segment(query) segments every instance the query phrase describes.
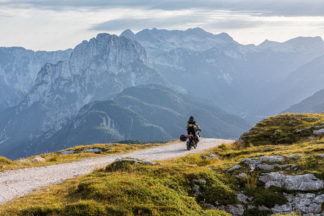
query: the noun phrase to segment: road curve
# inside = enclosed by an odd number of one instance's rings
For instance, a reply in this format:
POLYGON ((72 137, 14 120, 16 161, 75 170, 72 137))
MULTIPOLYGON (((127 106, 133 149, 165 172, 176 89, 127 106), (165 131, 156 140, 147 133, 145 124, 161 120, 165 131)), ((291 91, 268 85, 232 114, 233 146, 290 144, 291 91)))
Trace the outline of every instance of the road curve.
POLYGON ((234 140, 230 140, 207 138, 202 138, 197 149, 186 151, 184 142, 175 143, 168 145, 155 147, 124 154, 117 154, 93 158, 85 159, 79 161, 54 165, 48 166, 5 171, 6 172, 0 172, 0 204, 7 202, 14 198, 26 195, 41 187, 47 186, 52 184, 56 184, 68 179, 87 174, 93 171, 94 169, 105 166, 117 159, 125 157, 130 157, 145 160, 158 161, 184 156, 190 153, 199 153, 203 151, 217 146, 223 143, 230 143, 234 140))

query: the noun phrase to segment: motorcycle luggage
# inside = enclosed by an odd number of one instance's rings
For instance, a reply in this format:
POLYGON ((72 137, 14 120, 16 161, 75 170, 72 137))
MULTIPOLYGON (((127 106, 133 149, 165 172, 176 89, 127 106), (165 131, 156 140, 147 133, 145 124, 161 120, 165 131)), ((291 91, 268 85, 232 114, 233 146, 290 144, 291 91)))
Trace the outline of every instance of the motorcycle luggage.
POLYGON ((187 140, 187 136, 183 134, 180 136, 180 140, 184 142, 185 141, 187 140))

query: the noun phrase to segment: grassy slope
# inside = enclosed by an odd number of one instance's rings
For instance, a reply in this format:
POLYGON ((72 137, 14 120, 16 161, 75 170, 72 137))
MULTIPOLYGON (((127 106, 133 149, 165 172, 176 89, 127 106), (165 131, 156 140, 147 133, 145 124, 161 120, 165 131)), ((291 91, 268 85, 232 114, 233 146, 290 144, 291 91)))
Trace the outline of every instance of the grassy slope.
MULTIPOLYGON (((133 215, 227 215, 223 212, 215 210, 204 210, 205 203, 213 203, 217 202, 221 204, 236 203, 236 197, 237 191, 241 190, 255 198, 254 205, 272 207, 276 204, 282 204, 286 202, 285 198, 276 189, 266 190, 261 186, 253 182, 253 178, 258 177, 258 171, 251 174, 247 179, 239 180, 233 177, 246 168, 229 173, 227 169, 239 163, 242 159, 262 155, 266 156, 275 155, 282 155, 303 154, 303 159, 292 160, 288 163, 295 164, 299 167, 298 171, 283 171, 287 174, 296 174, 313 173, 318 177, 324 180, 324 161, 314 156, 324 152, 324 139, 320 139, 287 146, 283 145, 273 145, 250 147, 240 151, 234 145, 223 145, 203 155, 192 155, 169 161, 165 161, 160 165, 153 166, 147 165, 137 165, 125 164, 116 168, 109 166, 104 170, 98 170, 89 175, 66 181, 62 184, 45 188, 31 195, 16 199, 11 202, 0 207, 0 215, 133 215), (202 195, 195 197, 193 193, 193 186, 192 179, 206 179, 207 183, 201 186, 202 195), (220 156, 212 159, 208 156, 211 152, 220 156)), ((253 208, 247 215, 260 215, 265 214, 253 208)))
MULTIPOLYGON (((0 207, 0 215, 138 215, 229 215, 222 211, 216 210, 205 210, 206 203, 233 204, 238 202, 236 197, 237 191, 242 191, 246 194, 254 197, 253 205, 271 207, 277 204, 283 204, 287 202, 280 189, 276 188, 264 189, 263 185, 257 182, 260 171, 249 172, 245 166, 233 172, 228 172, 227 169, 240 163, 242 159, 262 156, 303 154, 303 157, 296 160, 292 159, 286 160, 285 164, 298 166, 297 171, 291 170, 284 170, 284 174, 296 174, 313 173, 319 178, 324 180, 324 161, 315 155, 324 154, 324 138, 316 137, 312 140, 299 139, 297 143, 289 145, 281 145, 277 143, 268 143, 271 145, 260 145, 256 144, 242 149, 242 145, 223 145, 201 155, 192 155, 168 161, 164 161, 159 165, 152 166, 148 165, 119 164, 115 166, 109 166, 105 169, 98 170, 88 175, 66 181, 61 184, 44 188, 35 193, 12 201, 0 207), (201 195, 195 196, 193 179, 206 179, 206 184, 199 183, 201 195), (234 177, 241 172, 249 173, 247 178, 240 180, 234 177), (211 153, 217 154, 217 157, 210 157, 211 153)), ((247 211, 245 215, 264 215, 268 214, 255 208, 247 211)), ((284 137, 288 132, 282 128, 282 133, 284 137)), ((259 126, 261 133, 268 130, 259 126)), ((291 121, 291 114, 289 117, 280 119, 291 121)), ((274 125, 268 122, 264 127, 268 125, 274 125)), ((272 119, 277 121, 276 117, 272 119)))
POLYGON ((87 145, 77 146, 63 150, 66 151, 75 150, 75 154, 61 154, 60 151, 52 153, 46 153, 39 155, 12 161, 12 160, 0 156, 0 172, 2 171, 16 169, 33 167, 40 166, 44 166, 56 164, 69 162, 76 161, 86 158, 103 156, 111 154, 121 154, 130 152, 142 149, 154 147, 174 143, 170 142, 168 143, 158 143, 136 144, 121 144, 117 143, 101 144, 87 145), (84 150, 91 149, 94 148, 102 149, 102 153, 80 153, 84 150), (46 161, 42 162, 33 161, 34 157, 42 157, 46 161))
POLYGON ((247 132, 241 135, 240 140, 241 144, 245 146, 257 145, 278 144, 290 144, 294 143, 314 137, 313 132, 314 130, 318 130, 324 128, 324 114, 281 114, 273 117, 269 117, 262 121, 257 124, 247 132))

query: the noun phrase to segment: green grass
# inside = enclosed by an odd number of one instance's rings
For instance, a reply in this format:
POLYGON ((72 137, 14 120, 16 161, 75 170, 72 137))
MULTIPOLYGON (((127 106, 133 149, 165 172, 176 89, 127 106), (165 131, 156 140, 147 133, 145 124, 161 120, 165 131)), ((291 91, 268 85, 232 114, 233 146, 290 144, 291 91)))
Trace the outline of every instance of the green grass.
POLYGON ((247 132, 243 134, 237 144, 245 147, 255 145, 253 146, 266 145, 291 144, 311 138, 316 137, 312 131, 324 128, 324 114, 282 114, 275 116, 269 117, 265 119, 257 124, 247 132))
MULTIPOLYGON (((98 170, 88 175, 65 181, 64 183, 44 188, 37 192, 14 200, 0 207, 0 215, 97 215, 228 215, 224 212, 219 210, 210 210, 204 209, 206 203, 233 204, 238 203, 236 196, 239 190, 243 189, 245 194, 254 197, 254 206, 265 206, 270 208, 277 204, 281 205, 287 202, 281 191, 275 188, 265 189, 262 184, 254 181, 260 173, 256 170, 249 179, 237 180, 234 176, 241 172, 247 172, 247 168, 243 167, 230 173, 226 172, 228 168, 237 164, 244 158, 259 157, 262 153, 266 156, 281 155, 290 155, 302 153, 303 157, 297 160, 287 160, 287 164, 296 164, 300 169, 296 171, 283 171, 287 174, 295 174, 314 173, 324 180, 324 162, 315 155, 324 153, 324 140, 319 138, 315 140, 302 142, 288 146, 284 145, 253 146, 242 150, 233 145, 225 144, 202 154, 190 155, 172 160, 164 161, 159 165, 136 165, 129 162, 119 164, 115 166, 110 165, 103 169, 98 170), (199 185, 201 194, 195 196, 194 185, 199 185), (195 183, 194 180, 205 179, 206 182, 195 183), (209 158, 210 153, 218 154, 213 159, 209 158)), ((250 209, 245 215, 267 215, 269 212, 250 209)))
POLYGON ((142 149, 150 148, 158 146, 165 145, 173 143, 174 142, 164 143, 152 143, 138 144, 130 144, 131 142, 127 140, 127 144, 113 143, 105 144, 101 144, 85 145, 77 146, 63 150, 61 151, 66 151, 73 150, 76 152, 72 154, 62 154, 59 152, 50 153, 46 153, 39 155, 34 156, 27 158, 23 158, 16 160, 12 161, 4 157, 0 157, 0 172, 7 170, 12 170, 17 169, 51 165, 76 161, 86 158, 94 157, 98 157, 111 154, 121 154, 130 152, 142 149), (97 148, 103 151, 100 153, 80 153, 84 150, 90 149, 93 148, 97 148), (33 161, 33 158, 37 157, 40 156, 46 160, 42 162, 33 161))

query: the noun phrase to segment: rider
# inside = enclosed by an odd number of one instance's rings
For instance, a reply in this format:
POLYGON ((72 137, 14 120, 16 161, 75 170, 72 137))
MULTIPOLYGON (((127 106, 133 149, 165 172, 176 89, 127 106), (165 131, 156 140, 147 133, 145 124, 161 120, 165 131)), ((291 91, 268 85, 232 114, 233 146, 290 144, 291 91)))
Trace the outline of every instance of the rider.
POLYGON ((190 135, 190 134, 194 136, 197 140, 198 142, 198 136, 196 136, 196 131, 199 130, 200 130, 200 128, 194 119, 194 116, 190 116, 189 120, 188 120, 186 128, 187 128, 188 135, 190 135))

